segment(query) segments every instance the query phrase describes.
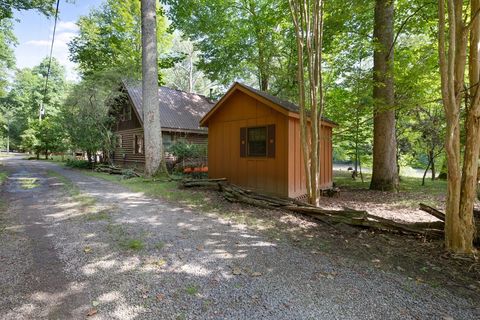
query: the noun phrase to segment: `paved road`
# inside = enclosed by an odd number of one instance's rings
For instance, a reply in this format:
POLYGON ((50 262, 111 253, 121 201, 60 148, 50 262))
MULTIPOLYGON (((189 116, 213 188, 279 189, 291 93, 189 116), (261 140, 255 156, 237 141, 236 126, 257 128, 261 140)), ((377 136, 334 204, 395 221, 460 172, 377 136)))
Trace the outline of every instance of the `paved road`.
POLYGON ((443 319, 480 319, 480 307, 440 289, 417 283, 405 277, 354 264, 322 254, 314 254, 286 243, 275 243, 258 233, 207 214, 163 202, 125 189, 121 186, 60 167, 53 163, 14 159, 1 160, 11 176, 3 187, 2 198, 5 203, 0 218, 0 319, 85 319, 88 312, 98 312, 88 319, 443 319), (82 193, 82 197, 67 193, 70 188, 57 174, 70 179, 82 193))

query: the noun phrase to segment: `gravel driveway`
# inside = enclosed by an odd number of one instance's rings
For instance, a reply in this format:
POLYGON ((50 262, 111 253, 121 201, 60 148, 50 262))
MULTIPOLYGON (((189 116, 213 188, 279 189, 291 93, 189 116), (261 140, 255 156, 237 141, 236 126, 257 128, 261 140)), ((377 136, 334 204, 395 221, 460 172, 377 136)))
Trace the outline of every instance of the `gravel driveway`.
POLYGON ((7 203, 0 217, 0 319, 300 319, 480 319, 480 309, 466 300, 458 298, 439 288, 435 288, 400 275, 363 267, 319 253, 315 254, 284 242, 275 243, 258 233, 205 213, 199 213, 130 191, 119 185, 63 168, 53 163, 15 159, 1 160, 11 175, 3 187, 3 201, 7 203), (82 192, 80 196, 72 191, 72 186, 58 175, 68 178, 82 192), (25 185, 25 181, 34 182, 33 186, 25 185))

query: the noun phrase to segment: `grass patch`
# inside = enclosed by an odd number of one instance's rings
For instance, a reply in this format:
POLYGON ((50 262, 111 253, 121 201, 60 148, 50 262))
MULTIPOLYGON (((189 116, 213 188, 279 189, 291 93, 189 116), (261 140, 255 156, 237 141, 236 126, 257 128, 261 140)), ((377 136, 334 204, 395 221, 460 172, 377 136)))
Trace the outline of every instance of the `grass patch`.
MULTIPOLYGON (((418 193, 427 193, 434 196, 446 194, 447 182, 443 180, 435 180, 433 181, 429 179, 425 179, 425 186, 422 186, 422 178, 412 177, 401 177, 399 188, 399 192, 418 193)), ((351 173, 342 171, 334 171, 334 181, 337 186, 342 187, 346 187, 354 189, 369 189, 371 178, 371 174, 363 174, 364 178, 364 182, 361 181, 359 176, 355 181, 351 177, 351 173)))
POLYGON ((96 213, 92 213, 87 215, 86 218, 87 221, 95 221, 110 220, 111 218, 108 212, 109 211, 104 210, 96 213))
POLYGON ((144 242, 142 240, 138 239, 126 239, 120 242, 120 246, 126 249, 134 250, 137 251, 142 250, 145 246, 144 242))
POLYGON ((84 174, 120 184, 135 192, 141 192, 148 196, 160 198, 170 202, 179 203, 192 207, 196 207, 203 210, 213 210, 218 208, 218 206, 207 198, 205 198, 205 192, 196 192, 189 190, 178 188, 178 182, 174 181, 154 179, 148 179, 140 177, 125 179, 118 175, 112 175, 98 172, 88 171, 82 171, 84 174))
POLYGON ((38 179, 39 178, 23 177, 22 178, 18 178, 21 188, 27 190, 33 189, 39 186, 38 179))
POLYGON ((119 247, 125 250, 130 250, 139 251, 145 248, 145 242, 141 239, 132 238, 128 236, 126 231, 122 225, 114 224, 110 223, 106 228, 112 237, 114 241, 118 243, 119 247))
POLYGON ((196 295, 199 291, 198 287, 194 285, 190 285, 185 288, 186 293, 190 295, 196 295))
POLYGON ((0 185, 1 185, 5 182, 8 177, 8 173, 4 171, 0 171, 0 185))
POLYGON ((57 172, 52 170, 48 170, 46 176, 56 178, 59 182, 63 184, 66 191, 75 201, 79 202, 82 207, 87 207, 95 205, 95 198, 81 193, 80 189, 69 179, 61 174, 57 172))

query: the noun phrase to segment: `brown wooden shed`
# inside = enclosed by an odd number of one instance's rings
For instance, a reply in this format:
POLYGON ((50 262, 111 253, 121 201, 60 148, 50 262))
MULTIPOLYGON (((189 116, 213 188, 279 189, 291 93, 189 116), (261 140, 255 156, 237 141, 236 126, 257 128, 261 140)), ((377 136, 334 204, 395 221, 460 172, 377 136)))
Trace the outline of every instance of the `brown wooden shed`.
MULTIPOLYGON (((231 183, 260 192, 281 196, 295 198, 306 195, 305 178, 305 173, 300 145, 300 132, 299 109, 296 105, 240 83, 234 83, 228 91, 200 121, 200 125, 207 127, 209 132, 208 153, 209 177, 214 178, 226 177, 231 183)), ((321 125, 321 188, 326 189, 332 187, 332 130, 337 124, 327 119, 323 119, 321 125)))

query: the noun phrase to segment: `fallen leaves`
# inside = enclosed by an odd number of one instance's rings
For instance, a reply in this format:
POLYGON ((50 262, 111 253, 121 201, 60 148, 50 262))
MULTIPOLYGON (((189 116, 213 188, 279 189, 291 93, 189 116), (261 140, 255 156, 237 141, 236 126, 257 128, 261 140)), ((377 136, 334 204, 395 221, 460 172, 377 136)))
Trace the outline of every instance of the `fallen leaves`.
POLYGON ((161 293, 160 293, 156 295, 156 299, 157 301, 161 301, 165 299, 165 295, 161 293))
POLYGON ((88 317, 90 317, 96 315, 98 313, 97 309, 90 309, 86 315, 88 317))
POLYGON ((259 277, 263 275, 261 272, 256 271, 252 271, 248 269, 249 268, 243 270, 239 267, 233 267, 232 270, 232 275, 236 275, 236 276, 244 274, 245 275, 249 275, 252 277, 259 277))
POLYGON ((89 254, 87 253, 91 253, 93 249, 89 246, 86 246, 83 251, 85 252, 83 253, 89 254))
POLYGON ((240 275, 242 274, 242 270, 241 269, 236 267, 237 268, 233 268, 232 270, 232 274, 235 275, 240 275))

